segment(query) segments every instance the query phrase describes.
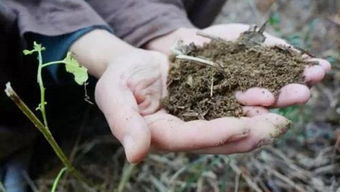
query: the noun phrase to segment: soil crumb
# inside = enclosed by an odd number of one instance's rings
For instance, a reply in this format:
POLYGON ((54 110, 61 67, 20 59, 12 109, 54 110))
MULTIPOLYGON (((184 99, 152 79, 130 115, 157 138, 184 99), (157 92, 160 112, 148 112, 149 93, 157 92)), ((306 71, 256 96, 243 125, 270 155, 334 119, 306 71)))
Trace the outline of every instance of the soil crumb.
MULTIPOLYGON (((177 46, 177 48, 181 54, 175 58, 169 72, 168 81, 168 96, 162 100, 163 107, 170 113, 186 121, 201 119, 209 120, 227 116, 233 116, 237 117, 244 116, 242 109, 242 105, 237 102, 234 95, 236 91, 244 91, 253 87, 259 87, 268 89, 277 95, 282 87, 291 83, 298 83, 303 84, 303 71, 306 65, 313 65, 304 60, 301 54, 295 51, 291 47, 279 46, 264 46, 250 40, 246 37, 241 35, 237 41, 232 42, 213 37, 211 41, 200 47, 193 45, 195 44, 177 46)), ((243 35, 247 35, 246 31, 243 35)))

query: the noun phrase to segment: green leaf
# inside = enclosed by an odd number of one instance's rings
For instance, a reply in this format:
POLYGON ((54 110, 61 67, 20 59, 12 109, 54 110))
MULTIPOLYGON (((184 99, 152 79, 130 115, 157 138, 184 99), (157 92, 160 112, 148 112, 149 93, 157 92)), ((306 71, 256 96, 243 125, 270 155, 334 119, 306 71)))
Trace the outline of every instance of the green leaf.
POLYGON ((72 57, 71 53, 69 52, 68 52, 66 57, 64 60, 65 64, 65 68, 67 72, 72 73, 74 76, 74 80, 75 80, 77 84, 82 85, 88 80, 88 77, 87 68, 84 67, 80 65, 76 59, 72 57))
POLYGON ((45 50, 45 46, 44 48, 41 44, 39 44, 34 41, 33 44, 33 49, 31 50, 23 50, 23 54, 26 55, 30 55, 34 53, 35 52, 41 52, 45 50))
POLYGON ((34 41, 33 45, 34 43, 34 50, 38 52, 44 51, 45 50, 45 46, 44 48, 41 44, 39 44, 34 41))
POLYGON ((30 55, 34 53, 36 51, 34 50, 23 50, 23 54, 26 55, 30 55))

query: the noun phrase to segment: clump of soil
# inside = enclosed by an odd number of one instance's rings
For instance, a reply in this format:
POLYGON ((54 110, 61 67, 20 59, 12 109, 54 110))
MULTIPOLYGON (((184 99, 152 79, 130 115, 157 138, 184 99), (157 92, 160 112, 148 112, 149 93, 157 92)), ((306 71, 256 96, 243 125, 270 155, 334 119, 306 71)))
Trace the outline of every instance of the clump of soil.
POLYGON ((271 47, 260 45, 265 39, 261 31, 251 30, 242 34, 238 40, 234 42, 223 40, 219 38, 210 36, 206 34, 200 34, 212 38, 211 42, 204 44, 201 48, 193 44, 187 45, 181 45, 177 47, 178 54, 169 72, 168 81, 168 95, 162 102, 165 109, 170 113, 186 121, 190 120, 203 119, 209 120, 226 116, 243 116, 242 107, 236 100, 234 95, 236 91, 243 91, 253 87, 260 87, 265 88, 271 91, 275 94, 279 94, 279 89, 288 84, 293 83, 303 83, 303 71, 306 65, 312 65, 303 59, 301 54, 295 51, 291 47, 277 46, 271 47))

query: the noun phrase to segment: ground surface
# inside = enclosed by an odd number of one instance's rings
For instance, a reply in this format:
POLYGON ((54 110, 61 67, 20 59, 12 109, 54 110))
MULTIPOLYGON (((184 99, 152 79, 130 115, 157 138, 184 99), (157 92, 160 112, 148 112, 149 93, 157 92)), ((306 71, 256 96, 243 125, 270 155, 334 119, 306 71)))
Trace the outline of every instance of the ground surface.
MULTIPOLYGON (((289 0, 278 0, 276 5, 271 8, 271 23, 268 27, 269 31, 288 40, 292 44, 309 50, 317 56, 326 58, 332 62, 333 69, 327 76, 325 81, 312 89, 312 98, 306 106, 292 107, 278 111, 294 121, 294 125, 286 135, 275 144, 260 151, 242 155, 223 156, 205 155, 200 156, 180 153, 172 154, 151 155, 141 164, 135 167, 124 164, 124 157, 121 148, 117 150, 110 137, 97 137, 84 140, 80 144, 73 148, 75 164, 84 172, 99 183, 100 191, 162 192, 175 191, 220 192, 233 191, 246 192, 250 191, 279 192, 288 191, 335 192, 340 186, 340 161, 339 152, 340 130, 340 54, 340 2, 336 0, 301 0, 297 1, 289 0)), ((239 1, 235 0, 230 0, 224 8, 216 23, 242 22, 247 23, 263 23, 269 0, 254 1, 248 0, 239 1)), ((53 178, 61 167, 57 167, 52 171, 43 172, 32 187, 40 191, 48 191, 53 178)), ((76 181, 71 177, 64 177, 58 191, 95 191, 95 188, 88 188, 76 181)), ((86 126, 95 127, 99 124, 91 123, 86 126)), ((84 117, 85 124, 89 118, 84 117)))

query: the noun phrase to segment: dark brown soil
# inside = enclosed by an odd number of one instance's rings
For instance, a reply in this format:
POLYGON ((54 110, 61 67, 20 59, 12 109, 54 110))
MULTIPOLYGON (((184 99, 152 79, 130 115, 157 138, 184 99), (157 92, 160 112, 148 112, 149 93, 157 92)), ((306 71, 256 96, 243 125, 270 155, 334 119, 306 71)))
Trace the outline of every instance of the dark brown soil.
POLYGON ((168 112, 186 121, 190 120, 201 119, 209 120, 226 116, 243 116, 242 107, 235 99, 234 93, 239 90, 243 91, 249 88, 256 87, 266 88, 275 94, 279 94, 279 89, 285 85, 292 83, 303 83, 303 71, 306 65, 310 65, 313 63, 307 63, 299 53, 295 52, 292 48, 279 46, 271 47, 263 46, 249 41, 242 37, 236 42, 225 41, 221 39, 213 38, 211 42, 199 47, 192 45, 181 45, 180 49, 182 54, 186 56, 191 56, 213 62, 211 65, 191 60, 187 58, 182 59, 176 58, 169 72, 168 81, 168 96, 163 100, 162 104, 168 112))

